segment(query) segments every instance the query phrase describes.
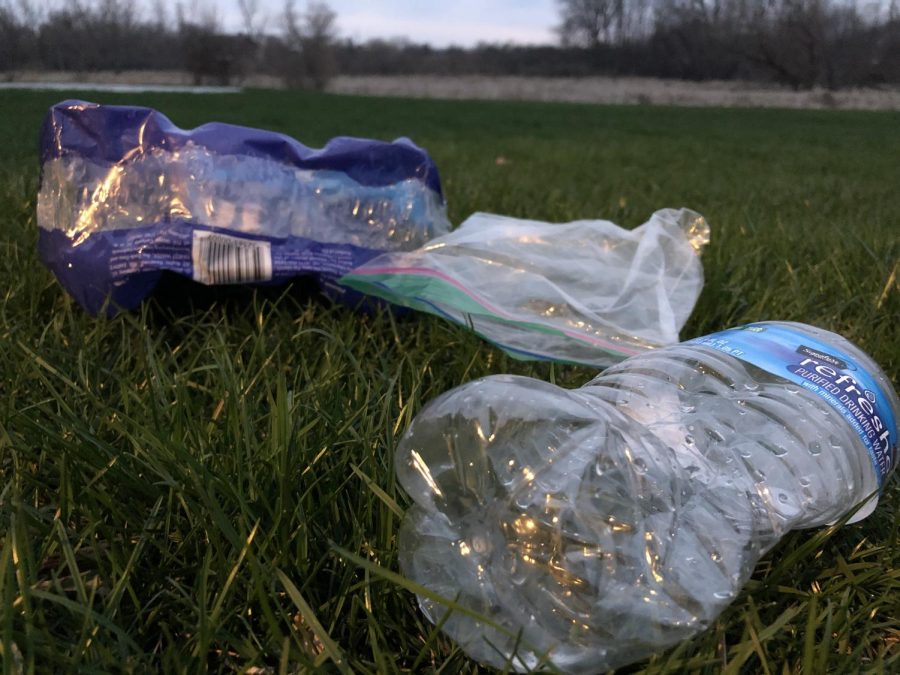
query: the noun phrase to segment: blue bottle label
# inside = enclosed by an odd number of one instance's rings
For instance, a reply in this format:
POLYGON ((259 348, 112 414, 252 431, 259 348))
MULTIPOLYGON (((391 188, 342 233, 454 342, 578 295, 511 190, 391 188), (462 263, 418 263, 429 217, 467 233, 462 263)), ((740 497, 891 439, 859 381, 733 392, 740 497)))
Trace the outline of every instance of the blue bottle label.
POLYGON ((883 487, 885 481, 897 459, 898 437, 897 421, 888 397, 876 378, 845 352, 785 326, 766 324, 750 324, 687 341, 687 344, 702 345, 730 355, 797 384, 821 397, 847 420, 867 448, 875 470, 879 487, 883 487))

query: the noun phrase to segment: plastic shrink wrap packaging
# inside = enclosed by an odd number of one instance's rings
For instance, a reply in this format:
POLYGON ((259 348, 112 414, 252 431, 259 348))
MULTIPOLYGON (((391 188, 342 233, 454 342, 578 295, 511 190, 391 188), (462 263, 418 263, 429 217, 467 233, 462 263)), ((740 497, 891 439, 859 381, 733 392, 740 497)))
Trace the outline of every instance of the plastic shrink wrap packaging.
POLYGON ((214 122, 186 131, 155 110, 138 107, 101 105, 71 100, 52 106, 41 131, 41 185, 38 197, 39 256, 66 289, 89 313, 133 308, 151 293, 165 270, 205 284, 278 283, 300 275, 315 276, 325 292, 354 303, 360 298, 334 282, 338 277, 383 252, 416 248, 450 230, 437 168, 426 152, 403 137, 391 143, 347 137, 335 138, 316 151, 280 133, 214 122))

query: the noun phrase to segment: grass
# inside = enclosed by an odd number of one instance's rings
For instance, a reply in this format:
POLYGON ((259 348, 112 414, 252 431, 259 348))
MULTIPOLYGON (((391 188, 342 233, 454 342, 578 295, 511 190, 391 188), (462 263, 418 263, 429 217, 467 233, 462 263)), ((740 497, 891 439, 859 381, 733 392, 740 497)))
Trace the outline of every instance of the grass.
MULTIPOLYGON (((281 289, 186 293, 177 285, 134 312, 111 319, 89 317, 70 301, 35 257, 36 136, 43 113, 59 94, 0 91, 0 639, 4 672, 199 671, 288 672, 317 667, 329 672, 477 672, 479 668, 419 614, 408 583, 397 576, 396 532, 408 500, 394 481, 391 452, 420 406, 437 394, 481 375, 513 371, 576 386, 593 376, 589 369, 515 362, 465 331, 429 316, 361 316, 316 298, 298 284, 281 289)), ((281 130, 315 146, 338 133, 389 138, 406 134, 430 150, 441 171, 454 223, 478 209, 553 221, 602 216, 631 227, 662 206, 689 206, 707 215, 714 237, 705 255, 706 287, 682 337, 691 337, 754 319, 799 320, 841 332, 871 354, 895 382, 900 381, 900 163, 900 113, 602 107, 525 103, 403 101, 266 92, 226 96, 81 94, 93 100, 154 105, 183 127, 214 119, 281 130)), ((856 526, 791 533, 760 565, 746 590, 707 632, 632 669, 644 673, 703 672, 750 673, 897 672, 900 668, 900 495, 894 479, 875 514, 856 526)))

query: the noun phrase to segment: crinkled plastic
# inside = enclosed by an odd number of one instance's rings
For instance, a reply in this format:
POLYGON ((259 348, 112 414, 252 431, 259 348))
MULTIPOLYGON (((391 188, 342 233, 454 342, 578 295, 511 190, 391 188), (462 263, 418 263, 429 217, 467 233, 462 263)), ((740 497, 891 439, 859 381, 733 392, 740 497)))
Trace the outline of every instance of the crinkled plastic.
POLYGON ((390 143, 339 136, 317 151, 279 133, 213 122, 185 132, 171 123, 163 114, 148 108, 100 105, 67 100, 50 108, 41 135, 42 180, 38 197, 39 255, 65 287, 88 312, 133 308, 150 293, 165 270, 208 284, 282 282, 299 275, 316 276, 325 291, 342 298, 348 291, 334 282, 344 273, 383 252, 415 248, 450 229, 436 166, 426 152, 405 138, 390 143))
POLYGON ((496 375, 465 384, 431 401, 414 419, 394 455, 398 481, 413 501, 399 534, 399 562, 404 575, 431 592, 418 597, 421 610, 470 656, 499 668, 532 669, 549 662, 565 673, 599 673, 637 661, 708 628, 745 585, 760 557, 791 529, 830 525, 863 503, 855 518, 867 515, 896 464, 900 401, 883 371, 857 347, 836 334, 802 324, 762 322, 642 353, 604 371, 581 389, 569 390, 531 378, 496 375))
POLYGON ((604 367, 651 348, 675 342, 703 287, 703 272, 698 253, 709 240, 709 226, 699 214, 686 209, 657 210, 648 222, 630 232, 602 219, 556 224, 476 213, 453 232, 434 239, 416 250, 385 254, 352 271, 339 281, 354 289, 444 317, 468 327, 517 358, 549 359, 604 367))

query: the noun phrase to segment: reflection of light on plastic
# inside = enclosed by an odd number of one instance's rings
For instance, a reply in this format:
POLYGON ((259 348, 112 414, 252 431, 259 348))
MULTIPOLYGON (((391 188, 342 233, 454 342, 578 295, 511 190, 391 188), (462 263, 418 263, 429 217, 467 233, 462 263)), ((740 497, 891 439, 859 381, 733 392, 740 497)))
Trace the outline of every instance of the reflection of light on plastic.
POLYGON ((710 241, 710 229, 708 223, 701 215, 692 212, 684 215, 687 222, 681 223, 681 227, 695 253, 700 254, 702 250, 710 241))
POLYGON ((78 216, 73 232, 66 233, 72 238, 77 232, 81 235, 72 245, 77 245, 83 242, 95 225, 95 215, 98 209, 108 201, 111 195, 118 191, 121 181, 121 177, 124 171, 122 165, 116 165, 109 170, 104 179, 91 195, 91 202, 78 216))
POLYGON ((531 482, 534 478, 535 474, 530 467, 525 467, 522 471, 526 481, 531 482))
POLYGON ((615 533, 627 533, 632 531, 633 527, 629 524, 618 522, 614 517, 610 516, 607 519, 608 524, 610 525, 610 529, 615 533))
MULTIPOLYGON (((651 550, 653 539, 653 535, 649 532, 645 532, 645 540, 647 543, 645 547, 645 559, 652 575, 655 581, 659 583, 663 582, 663 576, 658 571, 658 565, 659 557, 651 550)), ((649 598, 646 599, 649 603, 649 598)))
POLYGON ((514 530, 519 534, 534 532, 536 528, 536 522, 531 518, 522 516, 516 519, 513 523, 514 530))
POLYGON ((169 205, 170 216, 180 216, 186 218, 190 218, 191 215, 189 210, 178 196, 172 196, 169 205))
POLYGON ((459 544, 459 550, 461 555, 467 556, 471 553, 471 549, 465 541, 461 541, 459 544))
POLYGON ((475 421, 474 425, 475 427, 476 434, 481 441, 487 442, 487 438, 486 438, 480 423, 479 421, 475 421))
POLYGON ((411 451, 413 467, 422 477, 436 496, 443 497, 442 491, 440 490, 431 474, 429 469, 421 456, 416 450, 411 451))

